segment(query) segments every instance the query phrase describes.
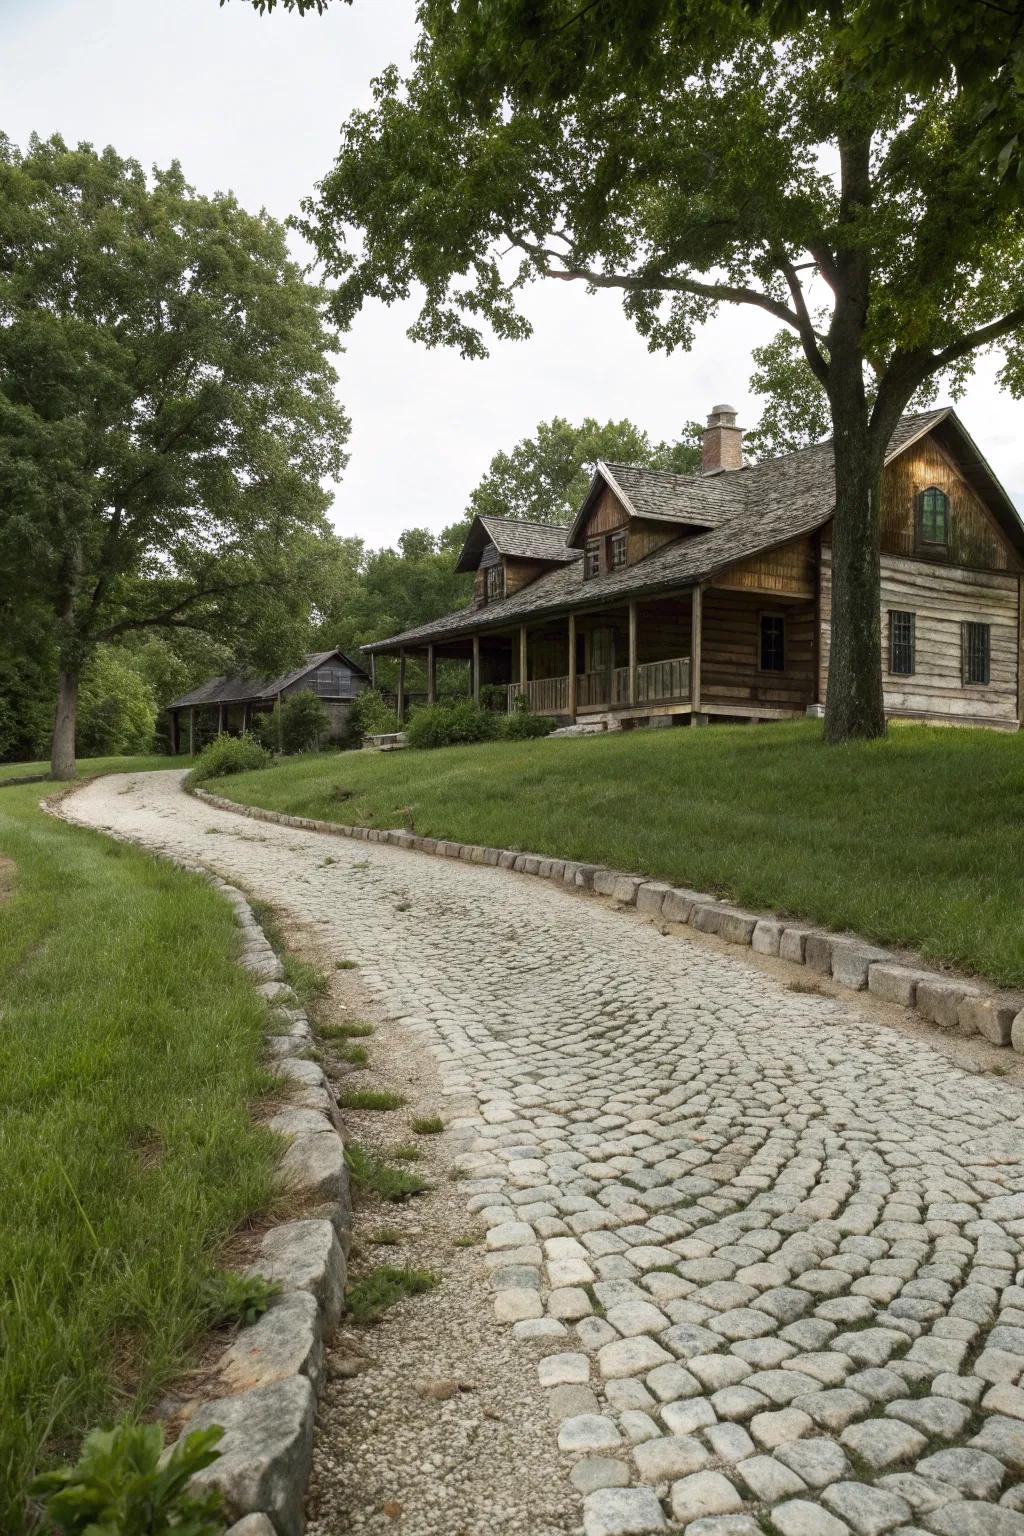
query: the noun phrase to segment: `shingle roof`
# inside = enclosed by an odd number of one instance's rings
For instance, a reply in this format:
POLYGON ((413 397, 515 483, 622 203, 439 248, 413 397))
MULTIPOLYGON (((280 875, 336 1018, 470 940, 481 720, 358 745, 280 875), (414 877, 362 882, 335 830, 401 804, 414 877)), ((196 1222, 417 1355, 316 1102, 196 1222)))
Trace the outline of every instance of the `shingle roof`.
POLYGON ((599 466, 605 471, 604 478, 616 489, 637 517, 694 526, 716 527, 729 510, 734 500, 728 481, 732 476, 728 473, 710 475, 696 474, 682 475, 667 471, 610 463, 599 466))
POLYGON ((305 675, 335 657, 339 657, 347 666, 362 676, 366 675, 364 667, 337 649, 308 655, 300 666, 278 677, 267 678, 241 677, 217 677, 209 680, 190 692, 172 701, 166 708, 170 709, 205 704, 255 702, 272 702, 278 693, 282 692, 305 675))
MULTIPOLYGON (((716 525, 663 546, 636 564, 583 581, 578 564, 553 569, 510 596, 477 609, 462 610, 363 648, 369 652, 508 626, 535 617, 683 588, 753 555, 820 528, 833 515, 835 494, 832 442, 828 440, 762 464, 713 476, 666 477, 681 483, 674 496, 700 498, 715 513, 716 525)), ((946 408, 902 418, 892 437, 886 459, 891 459, 924 434, 946 421, 976 456, 977 451, 953 412, 946 408)), ((1024 528, 1005 494, 984 465, 991 481, 989 495, 1003 498, 1007 512, 1006 530, 1024 553, 1024 528)), ((643 490, 653 476, 663 482, 666 472, 633 468, 629 470, 631 491, 643 490)), ((621 466, 609 466, 614 477, 621 474, 621 466)), ((661 495, 660 483, 651 494, 661 495)))
POLYGON ((463 571, 476 569, 480 554, 488 541, 493 544, 500 554, 515 558, 530 559, 548 563, 566 563, 578 558, 578 553, 566 546, 566 530, 564 525, 554 525, 489 515, 476 515, 455 569, 463 571))

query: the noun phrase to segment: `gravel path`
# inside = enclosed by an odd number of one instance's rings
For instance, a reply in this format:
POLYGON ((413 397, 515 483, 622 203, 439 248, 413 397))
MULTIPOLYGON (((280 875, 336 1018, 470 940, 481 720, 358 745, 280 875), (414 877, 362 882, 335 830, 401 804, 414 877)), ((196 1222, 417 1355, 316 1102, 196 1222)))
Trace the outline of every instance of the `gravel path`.
MULTIPOLYGON (((1024 1098, 1015 1083, 968 1073, 926 1043, 881 1026, 855 1003, 793 992, 745 959, 661 935, 653 925, 547 883, 493 869, 248 821, 184 797, 176 773, 90 783, 64 805, 68 818, 130 834, 144 844, 196 858, 278 906, 334 956, 358 960, 360 983, 394 1025, 398 1071, 408 1046, 461 1114, 446 1110, 468 1180, 451 1188, 487 1230, 486 1249, 463 1272, 474 1321, 468 1349, 447 1347, 447 1369, 480 1350, 485 1358, 462 1369, 514 1412, 498 1435, 459 1428, 462 1395, 451 1400, 444 1446, 402 1473, 401 1511, 331 1511, 329 1466, 341 1491, 360 1417, 325 1414, 312 1507, 322 1535, 397 1525, 403 1532, 615 1536, 684 1529, 692 1536, 869 1536, 927 1530, 941 1536, 1024 1536, 1024 1098)), ((443 1291, 405 1307, 408 1369, 431 1346, 420 1307, 442 1307, 443 1291)))

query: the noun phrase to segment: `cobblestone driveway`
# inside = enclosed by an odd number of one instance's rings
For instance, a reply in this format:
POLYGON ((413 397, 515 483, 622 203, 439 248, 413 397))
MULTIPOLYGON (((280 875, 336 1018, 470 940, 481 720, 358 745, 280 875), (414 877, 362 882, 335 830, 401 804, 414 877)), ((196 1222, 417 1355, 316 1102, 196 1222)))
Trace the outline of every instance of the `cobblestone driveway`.
POLYGON ((463 1122, 470 1206, 485 1222, 496 1318, 534 1348, 590 1536, 687 1529, 688 1536, 869 1536, 918 1530, 946 1536, 1016 1536, 1024 1531, 1024 1099, 999 1078, 967 1075, 938 1053, 869 1022, 854 1004, 794 993, 744 960, 661 935, 653 926, 547 883, 493 869, 247 821, 184 798, 172 773, 86 786, 65 805, 69 818, 126 832, 146 844, 197 858, 307 922, 360 964, 362 979, 439 1060, 448 1086, 473 1104, 463 1122))

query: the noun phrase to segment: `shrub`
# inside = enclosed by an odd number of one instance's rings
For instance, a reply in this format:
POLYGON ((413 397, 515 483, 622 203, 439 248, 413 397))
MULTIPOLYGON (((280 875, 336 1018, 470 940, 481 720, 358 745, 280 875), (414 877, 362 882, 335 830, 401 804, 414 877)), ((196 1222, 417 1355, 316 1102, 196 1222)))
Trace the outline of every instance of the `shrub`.
POLYGON ((304 690, 288 697, 283 704, 281 723, 281 735, 284 752, 291 753, 319 750, 322 739, 328 735, 331 723, 329 714, 321 699, 312 690, 304 690))
POLYGON ((555 721, 549 717, 534 715, 524 711, 517 711, 504 717, 501 727, 501 734, 504 739, 515 740, 523 740, 547 736, 555 727, 555 721))
POLYGON ((503 714, 507 711, 508 697, 508 686, 504 684, 483 684, 480 688, 480 701, 481 707, 495 713, 503 714))
POLYGON ((353 725, 362 736, 395 733, 398 729, 397 711, 393 705, 389 705, 379 690, 367 689, 357 695, 353 703, 350 718, 353 725))
POLYGON ((428 749, 491 740, 500 733, 501 725, 499 718, 489 711, 481 709, 467 699, 458 703, 423 707, 415 712, 407 728, 408 744, 415 749, 428 749))
POLYGON ((209 743, 198 755, 189 775, 190 783, 201 783, 214 778, 262 769, 269 767, 272 761, 272 754, 247 734, 237 737, 222 734, 209 743))
POLYGON ((280 739, 277 710, 266 712, 255 715, 252 720, 249 733, 252 739, 272 754, 278 750, 280 739))
POLYGON ((193 1432, 179 1440, 162 1466, 163 1431, 160 1425, 121 1425, 109 1431, 93 1431, 85 1438, 78 1464, 41 1475, 33 1485, 33 1492, 42 1502, 53 1528, 67 1536, 175 1536, 218 1536, 224 1529, 219 1491, 213 1490, 194 1496, 186 1491, 193 1475, 215 1461, 220 1453, 214 1449, 224 1434, 220 1427, 193 1432))
POLYGON ((272 1301, 281 1291, 281 1285, 260 1275, 219 1270, 208 1282, 204 1289, 204 1298, 208 1312, 208 1320, 211 1327, 239 1326, 244 1327, 251 1326, 267 1311, 272 1301))

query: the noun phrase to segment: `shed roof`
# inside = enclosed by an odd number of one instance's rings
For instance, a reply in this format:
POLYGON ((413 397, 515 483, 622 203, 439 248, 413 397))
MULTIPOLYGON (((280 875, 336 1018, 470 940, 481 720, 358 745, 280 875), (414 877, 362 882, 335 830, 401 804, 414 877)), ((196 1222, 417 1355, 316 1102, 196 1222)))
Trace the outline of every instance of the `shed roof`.
POLYGON ((361 662, 354 661, 338 649, 323 652, 309 654, 299 667, 277 677, 215 677, 169 703, 168 709, 219 703, 272 703, 277 695, 317 668, 337 658, 360 676, 368 676, 361 662))
POLYGON ((489 542, 503 555, 553 564, 561 564, 578 558, 577 552, 567 546, 564 525, 554 525, 489 515, 476 515, 474 519, 456 566, 458 572, 477 570, 484 549, 489 542))
MULTIPOLYGON (((636 467, 599 466, 594 483, 616 485, 639 516, 638 506, 663 505, 663 515, 697 530, 654 551, 636 564, 583 581, 577 564, 562 564, 508 597, 475 609, 463 609, 363 648, 368 652, 384 652, 419 643, 510 626, 532 618, 686 587, 744 559, 821 528, 833 515, 835 498, 834 461, 831 439, 760 464, 714 476, 677 476, 636 467), (711 525, 699 528, 698 508, 711 525)), ((1024 524, 1009 498, 951 407, 903 417, 890 440, 887 463, 931 430, 950 443, 968 479, 985 499, 1018 554, 1024 559, 1024 524)))

